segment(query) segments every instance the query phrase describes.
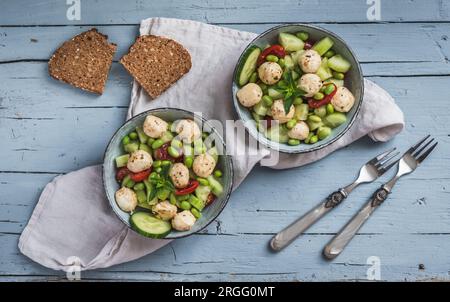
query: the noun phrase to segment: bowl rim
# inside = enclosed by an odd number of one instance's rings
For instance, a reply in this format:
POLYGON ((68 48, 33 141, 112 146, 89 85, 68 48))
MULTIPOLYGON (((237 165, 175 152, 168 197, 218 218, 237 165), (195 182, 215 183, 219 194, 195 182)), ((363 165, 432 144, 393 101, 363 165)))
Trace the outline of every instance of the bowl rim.
MULTIPOLYGON (((203 124, 207 122, 205 118, 196 114, 195 113, 184 109, 169 107, 159 107, 144 111, 132 117, 124 122, 114 133, 111 137, 104 151, 102 169, 102 178, 103 188, 110 207, 114 213, 124 225, 135 233, 145 238, 152 239, 155 238, 147 237, 135 231, 127 221, 121 217, 113 207, 114 198, 111 197, 106 189, 106 175, 105 170, 106 164, 106 155, 112 145, 112 140, 125 125, 142 116, 157 111, 176 111, 190 114, 195 118, 200 118, 203 124)), ((170 240, 188 237, 203 230, 213 222, 222 212, 228 203, 234 184, 234 172, 233 161, 230 155, 227 154, 226 149, 226 144, 223 138, 212 125, 211 129, 220 140, 223 147, 224 155, 220 155, 226 157, 226 162, 229 164, 231 173, 230 178, 230 185, 224 197, 224 200, 217 213, 202 227, 197 230, 197 231, 174 237, 167 236, 159 239, 165 240, 164 239, 170 240)))
MULTIPOLYGON (((237 73, 244 55, 251 46, 255 44, 256 41, 265 35, 281 28, 295 26, 301 26, 314 29, 322 32, 341 42, 347 49, 357 64, 356 65, 360 80, 361 93, 354 113, 347 126, 326 143, 314 147, 314 145, 310 148, 305 149, 283 150, 280 148, 274 149, 270 143, 265 142, 251 132, 247 123, 243 123, 248 133, 256 140, 264 146, 272 150, 288 154, 302 154, 317 151, 326 147, 332 144, 342 137, 352 126, 360 112, 360 111, 364 96, 364 78, 359 60, 350 46, 339 36, 333 32, 319 26, 302 23, 287 23, 275 26, 268 29, 258 35, 252 40, 249 43, 241 53, 235 66, 232 79, 231 90, 233 100, 234 108, 238 115, 240 120, 245 121, 244 117, 241 113, 241 110, 238 110, 239 106, 237 99, 233 90, 237 73)), ((278 145, 285 145, 280 143, 274 142, 278 145)))

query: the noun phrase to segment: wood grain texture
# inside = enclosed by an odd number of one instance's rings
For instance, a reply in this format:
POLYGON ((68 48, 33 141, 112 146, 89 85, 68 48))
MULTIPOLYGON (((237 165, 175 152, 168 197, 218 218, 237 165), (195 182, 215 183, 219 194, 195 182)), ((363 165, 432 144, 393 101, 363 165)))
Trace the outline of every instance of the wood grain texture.
POLYGON ((367 256, 380 256, 382 280, 450 280, 450 262, 448 252, 450 245, 450 205, 448 201, 450 186, 450 136, 447 89, 450 77, 449 6, 447 1, 404 0, 398 1, 382 1, 382 23, 370 23, 365 16, 367 6, 364 1, 341 0, 338 7, 334 1, 223 1, 131 1, 124 10, 123 1, 82 1, 82 21, 67 21, 65 1, 41 1, 11 1, 1 6, 0 18, 0 158, 0 281, 29 280, 64 280, 65 275, 42 267, 21 255, 17 248, 17 240, 29 217, 43 187, 56 175, 101 162, 105 144, 124 120, 130 93, 131 78, 117 62, 113 64, 104 96, 94 96, 48 78, 46 61, 61 42, 94 25, 119 46, 116 61, 123 55, 138 33, 138 23, 143 17, 160 16, 193 19, 253 32, 261 32, 278 23, 291 22, 313 22, 339 34, 352 46, 361 61, 365 76, 379 84, 392 94, 405 114, 407 122, 405 131, 392 141, 384 144, 376 143, 364 138, 316 163, 284 171, 256 168, 232 196, 227 207, 214 223, 200 234, 179 240, 160 250, 139 260, 106 269, 83 273, 84 280, 221 281, 366 280, 367 256), (273 254, 266 247, 271 236, 313 206, 334 189, 351 181, 358 167, 370 157, 394 145, 402 150, 426 133, 432 133, 441 143, 426 163, 411 175, 401 180, 388 200, 368 222, 340 257, 333 262, 323 261, 320 251, 333 234, 353 215, 385 178, 356 190, 346 202, 309 230, 307 234, 279 254, 273 254), (354 170, 343 166, 348 162, 354 163, 354 170), (425 264, 425 270, 419 270, 418 264, 425 264))

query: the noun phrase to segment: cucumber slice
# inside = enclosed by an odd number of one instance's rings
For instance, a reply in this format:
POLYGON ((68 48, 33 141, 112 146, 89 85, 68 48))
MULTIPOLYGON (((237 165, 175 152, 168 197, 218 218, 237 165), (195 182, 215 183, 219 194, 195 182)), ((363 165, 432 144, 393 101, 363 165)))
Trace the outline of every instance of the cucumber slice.
POLYGON ((253 106, 253 110, 257 115, 261 116, 265 116, 267 112, 268 108, 264 106, 263 102, 261 100, 259 103, 253 106))
POLYGON ((122 155, 115 158, 116 166, 118 168, 120 168, 126 166, 128 162, 129 158, 129 154, 124 154, 126 155, 122 155))
POLYGON ((313 45, 312 49, 318 52, 321 56, 325 54, 329 49, 331 49, 334 43, 332 39, 328 37, 324 37, 313 45))
POLYGON ((272 88, 268 88, 268 95, 275 100, 278 99, 283 98, 283 94, 277 91, 276 89, 272 88))
POLYGON ((211 188, 208 186, 204 186, 200 185, 200 186, 196 188, 195 193, 196 197, 205 203, 208 197, 209 193, 211 193, 211 188))
POLYGON ((136 127, 136 131, 138 135, 139 141, 143 144, 147 143, 149 137, 144 133, 142 128, 140 127, 136 127))
POLYGON ((287 134, 288 130, 278 124, 274 125, 273 125, 268 129, 266 131, 265 136, 269 139, 276 142, 281 143, 288 143, 286 142, 290 139, 289 138, 287 134))
POLYGON ((300 50, 304 48, 304 42, 300 39, 298 38, 294 35, 287 33, 280 33, 279 36, 279 43, 283 46, 286 51, 292 52, 300 50))
POLYGON ((299 56, 306 50, 301 50, 294 52, 290 54, 291 57, 294 63, 294 64, 298 64, 298 60, 299 56))
POLYGON ((321 79, 323 81, 324 81, 332 77, 332 72, 330 68, 328 66, 328 60, 327 58, 323 58, 320 66, 316 73, 321 79))
POLYGON ((335 55, 328 60, 328 67, 336 71, 344 73, 348 71, 349 70, 351 66, 350 62, 345 59, 340 55, 335 55))
POLYGON ((166 131, 161 137, 160 139, 165 143, 166 143, 170 142, 173 138, 174 137, 172 133, 170 131, 166 131))
POLYGON ((189 199, 189 203, 195 208, 200 211, 202 211, 205 206, 205 202, 199 198, 193 195, 190 195, 189 199))
POLYGON ((147 152, 151 154, 152 150, 150 149, 152 148, 147 145, 143 143, 141 143, 139 147, 139 150, 142 150, 147 152))
POLYGON ((248 83, 249 80, 252 74, 255 72, 256 68, 257 59, 261 53, 261 49, 259 47, 255 46, 251 46, 245 53, 243 56, 242 61, 243 62, 239 68, 236 77, 236 82, 239 86, 243 86, 248 83))
POLYGON ((306 121, 308 116, 309 111, 309 107, 308 104, 300 104, 295 106, 295 112, 294 117, 299 121, 306 121))
POLYGON ((220 183, 220 182, 215 179, 212 175, 211 175, 207 177, 207 179, 211 188, 212 193, 217 196, 221 195, 223 192, 223 187, 220 183))
POLYGON ((144 236, 152 238, 163 238, 169 234, 171 230, 171 225, 168 221, 164 221, 144 212, 137 212, 132 214, 130 218, 130 222, 131 226, 135 231, 144 236))
POLYGON ((133 142, 131 143, 130 143, 124 146, 124 150, 128 153, 133 153, 133 152, 138 150, 139 148, 139 144, 137 142, 133 142))
POLYGON ((216 147, 213 147, 208 150, 208 154, 210 154, 212 156, 216 163, 218 162, 218 151, 216 147))
POLYGON ((285 64, 285 68, 286 70, 290 70, 290 69, 294 68, 294 67, 296 63, 297 62, 293 60, 291 56, 292 55, 286 55, 284 58, 285 64))
POLYGON ((325 81, 324 80, 324 84, 333 83, 338 87, 343 87, 344 85, 344 80, 334 79, 336 78, 331 78, 329 79, 325 81))

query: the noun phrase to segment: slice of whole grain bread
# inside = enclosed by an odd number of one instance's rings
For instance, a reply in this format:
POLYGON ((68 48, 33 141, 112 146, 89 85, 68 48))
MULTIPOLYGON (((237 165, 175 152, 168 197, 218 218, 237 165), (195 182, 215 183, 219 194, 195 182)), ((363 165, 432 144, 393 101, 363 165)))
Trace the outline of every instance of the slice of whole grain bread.
POLYGON ((164 37, 149 35, 144 35, 137 38, 135 42, 130 48, 129 53, 122 57, 120 62, 152 98, 156 98, 189 71, 192 65, 190 54, 182 45, 175 41, 164 37))
POLYGON ((102 94, 104 90, 108 75, 117 46, 107 41, 108 37, 100 33, 94 27, 88 31, 82 33, 63 43, 55 52, 50 59, 48 67, 50 75, 54 78, 72 85, 81 89, 96 93, 102 94))

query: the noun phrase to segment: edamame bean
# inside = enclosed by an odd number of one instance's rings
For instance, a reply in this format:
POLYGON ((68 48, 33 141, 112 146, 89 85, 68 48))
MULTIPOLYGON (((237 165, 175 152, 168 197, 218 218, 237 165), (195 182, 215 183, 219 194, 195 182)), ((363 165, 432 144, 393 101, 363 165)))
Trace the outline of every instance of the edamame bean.
POLYGON ((151 147, 151 146, 155 140, 154 138, 149 137, 147 140, 147 145, 151 147))
POLYGON ((296 35, 297 37, 303 41, 304 41, 308 40, 309 36, 310 35, 306 32, 298 32, 296 35))
POLYGON ((317 135, 318 139, 322 140, 329 136, 331 133, 331 128, 324 126, 322 127, 320 127, 317 131, 317 135))
POLYGON ((191 208, 191 204, 187 201, 182 201, 180 204, 180 208, 184 210, 190 210, 191 208))
POLYGON ((124 136, 122 140, 122 144, 125 145, 129 144, 130 142, 130 137, 128 136, 124 136))
POLYGON ((185 156, 184 161, 184 163, 187 168, 191 168, 193 163, 193 157, 191 156, 185 156))
POLYGON ((155 168, 157 168, 161 166, 161 161, 159 160, 155 160, 157 161, 154 161, 152 166, 155 168))
POLYGON ((325 106, 321 106, 321 107, 314 109, 314 114, 320 117, 320 118, 324 118, 325 117, 327 113, 326 108, 325 106))
POLYGON ((183 147, 183 143, 179 140, 177 139, 173 139, 171 142, 171 146, 175 147, 173 148, 181 149, 183 147))
POLYGON ((145 151, 149 153, 151 153, 151 149, 148 145, 141 143, 139 146, 139 150, 141 150, 145 151))
POLYGON ((294 97, 293 105, 299 105, 303 103, 303 99, 300 97, 296 97, 295 99, 294 97))
POLYGON ((156 169, 155 167, 155 172, 159 173, 163 170, 162 169, 161 167, 157 167, 156 169))
POLYGON ((131 179, 130 175, 126 175, 123 179, 121 183, 122 188, 123 187, 127 185, 125 184, 127 184, 130 179, 131 181, 131 179))
POLYGON ((124 185, 129 188, 133 188, 135 184, 135 182, 134 181, 130 179, 131 180, 127 180, 129 181, 124 185))
POLYGON ((319 92, 315 94, 314 94, 313 98, 316 100, 322 100, 324 98, 324 94, 320 92, 319 92))
POLYGON ((279 59, 277 56, 273 55, 267 55, 266 60, 270 62, 278 62, 279 60, 279 59))
POLYGON ((334 78, 339 80, 343 80, 345 77, 344 73, 338 72, 334 72, 332 73, 334 78))
POLYGON ((258 79, 258 75, 257 72, 253 72, 253 73, 250 78, 249 81, 251 83, 256 83, 257 79, 258 79))
POLYGON ((133 188, 135 191, 143 190, 145 189, 145 185, 141 182, 136 184, 135 184, 133 188))
POLYGON ((317 135, 314 135, 310 138, 309 143, 309 144, 313 144, 317 142, 318 140, 318 139, 317 135))
POLYGON ((301 142, 297 139, 289 139, 288 142, 289 145, 294 146, 301 144, 299 143, 301 142))
POLYGON ((324 55, 324 57, 329 58, 330 58, 335 55, 335 52, 332 50, 328 50, 324 55))
POLYGON ((157 179, 159 176, 157 172, 155 172, 157 171, 153 172, 149 175, 149 179, 154 180, 152 179, 157 179))
POLYGON ((278 63, 280 66, 280 67, 284 68, 286 64, 285 65, 285 60, 282 58, 280 58, 278 62, 278 63))
POLYGON ((323 93, 325 90, 327 86, 328 85, 323 85, 320 89, 319 91, 323 93))
POLYGON ((293 119, 289 120, 286 124, 287 129, 291 129, 296 125, 297 121, 296 119, 293 119))
POLYGON ((136 132, 131 132, 129 135, 130 139, 134 140, 138 138, 138 136, 136 132))
POLYGON ((180 155, 179 151, 175 148, 173 146, 169 146, 167 150, 169 155, 175 158, 178 158, 180 155))
POLYGON ((164 141, 160 139, 156 139, 152 144, 151 146, 153 150, 155 150, 161 147, 164 143, 164 141))
POLYGON ((220 170, 215 170, 214 173, 214 177, 218 178, 222 177, 222 171, 220 170))
POLYGON ((201 212, 200 212, 196 209, 195 208, 191 208, 191 210, 190 210, 194 217, 198 219, 202 216, 201 212))
POLYGON ((315 133, 311 132, 307 135, 309 136, 303 141, 308 144, 311 138, 314 134, 315 133))
POLYGON ((207 186, 209 185, 209 181, 208 180, 204 178, 198 177, 197 180, 198 181, 200 185, 207 186))
POLYGON ((169 201, 172 205, 176 205, 177 204, 177 200, 175 195, 172 193, 171 193, 169 197, 169 201))
POLYGON ((332 104, 330 103, 328 104, 327 104, 326 108, 327 114, 331 114, 334 113, 334 108, 332 104))
POLYGON ((161 163, 162 166, 166 166, 171 164, 171 161, 169 160, 163 160, 161 163))
POLYGON ((308 118, 309 121, 317 123, 321 122, 322 120, 319 116, 315 115, 310 115, 308 118))
POLYGON ((263 101, 265 106, 269 107, 272 106, 273 102, 273 100, 269 95, 265 95, 262 97, 262 101, 263 101))
POLYGON ((334 85, 330 84, 328 84, 324 90, 324 93, 327 95, 331 94, 334 91, 335 87, 334 85))

